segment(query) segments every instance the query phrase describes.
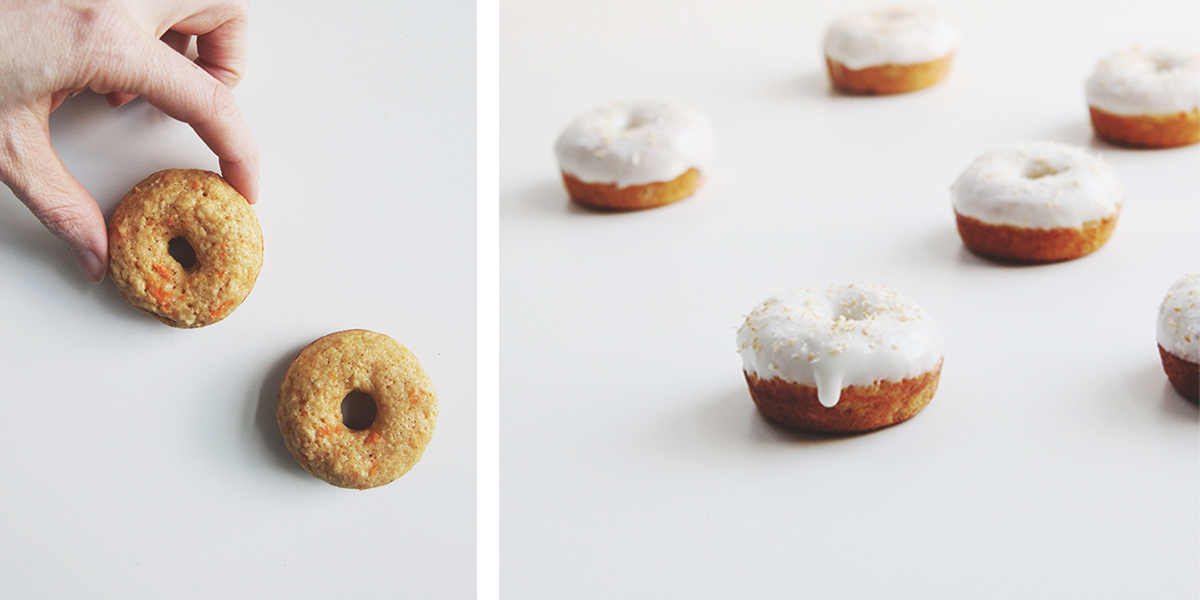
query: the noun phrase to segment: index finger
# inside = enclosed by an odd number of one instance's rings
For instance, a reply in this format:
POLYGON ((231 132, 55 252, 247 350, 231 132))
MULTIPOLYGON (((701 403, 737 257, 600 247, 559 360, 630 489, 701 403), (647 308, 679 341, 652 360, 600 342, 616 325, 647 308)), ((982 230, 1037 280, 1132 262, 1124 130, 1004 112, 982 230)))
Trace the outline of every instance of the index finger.
POLYGON ((114 61, 111 83, 101 92, 116 91, 139 95, 171 117, 189 124, 218 158, 222 176, 252 204, 257 200, 259 165, 258 149, 248 126, 230 89, 203 69, 152 37, 143 41, 140 52, 126 60, 114 61))

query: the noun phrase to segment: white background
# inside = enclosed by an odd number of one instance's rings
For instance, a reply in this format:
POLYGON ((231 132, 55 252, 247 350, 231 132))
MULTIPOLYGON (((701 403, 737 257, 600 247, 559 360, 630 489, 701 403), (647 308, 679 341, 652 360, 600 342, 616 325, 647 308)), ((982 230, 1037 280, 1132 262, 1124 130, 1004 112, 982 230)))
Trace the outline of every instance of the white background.
MULTIPOLYGON (((0 596, 21 598, 314 597, 320 596, 462 598, 475 596, 476 437, 475 290, 475 2, 420 1, 339 4, 255 2, 251 14, 251 59, 246 77, 235 93, 262 151, 261 199, 255 208, 264 233, 265 257, 261 276, 246 302, 226 320, 201 330, 174 330, 138 312, 122 299, 111 282, 88 285, 66 250, 6 190, 0 188, 0 364, 4 430, 0 444, 0 596), (387 487, 360 492, 333 487, 306 474, 285 450, 273 415, 279 384, 290 361, 316 337, 347 328, 366 328, 392 336, 417 355, 439 391, 440 417, 431 444, 415 469, 387 487)), ((191 131, 139 101, 114 111, 98 96, 86 94, 68 101, 51 119, 53 140, 69 168, 96 197, 107 217, 126 191, 151 172, 170 167, 218 168, 215 159, 191 131)))
POLYGON ((1200 270, 1200 149, 1125 151, 1092 138, 1082 84, 1099 58, 1131 43, 1200 47, 1200 7, 1194 1, 1071 3, 1036 0, 941 3, 963 28, 965 38, 948 80, 932 90, 897 97, 859 98, 830 94, 819 48, 828 21, 866 3, 596 0, 585 2, 508 2, 501 5, 501 590, 510 598, 1196 598, 1200 591, 1200 452, 1196 408, 1169 388, 1154 345, 1159 301, 1178 276, 1200 270), (756 412, 743 382, 733 337, 743 315, 772 293, 792 286, 865 281, 886 284, 920 303, 939 323, 947 343, 940 391, 926 410, 908 423, 864 436, 816 437, 769 426, 756 412), (1018 268, 983 261, 966 252, 957 236, 947 188, 970 161, 985 150, 1028 140, 1053 140, 1087 147, 1112 163, 1128 193, 1113 239, 1092 256, 1062 264, 1018 268), (574 115, 611 99, 680 99, 708 113, 717 134, 718 163, 698 195, 666 208, 631 214, 597 214, 568 205, 551 151, 556 135, 574 115))

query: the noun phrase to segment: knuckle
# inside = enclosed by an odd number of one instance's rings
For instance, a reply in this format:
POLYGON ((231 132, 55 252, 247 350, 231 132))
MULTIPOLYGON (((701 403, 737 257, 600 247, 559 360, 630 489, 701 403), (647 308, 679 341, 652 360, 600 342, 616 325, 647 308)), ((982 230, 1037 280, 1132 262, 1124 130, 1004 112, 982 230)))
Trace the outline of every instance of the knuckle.
POLYGON ((226 86, 213 79, 210 85, 212 91, 208 101, 203 107, 201 119, 205 124, 229 119, 238 115, 238 108, 235 97, 226 86))

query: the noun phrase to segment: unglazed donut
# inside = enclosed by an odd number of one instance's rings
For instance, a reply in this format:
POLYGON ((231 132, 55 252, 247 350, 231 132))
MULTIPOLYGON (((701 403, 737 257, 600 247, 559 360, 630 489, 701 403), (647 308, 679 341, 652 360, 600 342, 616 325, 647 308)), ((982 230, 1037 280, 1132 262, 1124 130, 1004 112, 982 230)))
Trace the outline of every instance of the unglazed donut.
POLYGON ((1119 51, 1101 60, 1084 86, 1092 124, 1098 136, 1118 144, 1137 147, 1164 148, 1200 143, 1200 54, 1189 51, 1159 48, 1147 49, 1134 47, 1119 51))
POLYGON ((835 89, 854 94, 895 94, 911 92, 930 87, 943 79, 947 73, 961 36, 958 27, 944 15, 935 11, 905 8, 882 8, 851 15, 834 21, 827 30, 824 40, 824 51, 828 73, 835 89))
POLYGON ((263 248, 261 229, 251 205, 217 173, 193 169, 171 169, 154 173, 138 184, 122 199, 109 222, 109 274, 123 297, 138 309, 173 327, 194 328, 216 323, 231 314, 251 292, 261 269, 263 248), (180 237, 195 251, 195 263, 186 266, 171 255, 170 244, 180 237))
POLYGON ((711 125, 705 116, 697 110, 679 102, 661 101, 643 101, 630 103, 610 103, 579 116, 566 127, 555 143, 555 153, 567 191, 572 200, 582 205, 601 210, 638 210, 670 204, 693 194, 712 165, 715 147, 711 125))
POLYGON ((1079 148, 1052 142, 1019 143, 986 153, 971 164, 950 188, 959 232, 966 248, 979 255, 997 260, 1025 263, 1044 263, 1075 259, 1093 252, 1107 241, 1115 226, 1124 198, 1124 191, 1114 172, 1099 156, 1088 154, 1079 148))
POLYGON ((280 388, 277 407, 277 420, 287 448, 296 460, 313 475, 337 487, 363 489, 385 485, 405 474, 419 461, 433 433, 437 417, 437 396, 433 384, 413 354, 389 336, 365 330, 348 330, 324 336, 306 347, 289 367, 280 388), (353 391, 365 393, 374 400, 377 410, 375 419, 366 430, 352 430, 343 423, 340 403, 353 391))
POLYGON ((870 431, 907 420, 926 407, 936 391, 943 361, 941 334, 931 318, 916 303, 883 286, 862 283, 845 286, 807 287, 785 291, 764 301, 747 316, 736 337, 749 390, 758 409, 767 419, 791 427, 812 432, 847 433, 870 431))
POLYGON ((1200 403, 1200 320, 1200 274, 1187 274, 1173 284, 1161 304, 1157 324, 1157 340, 1160 357, 1169 380, 1179 393, 1194 403, 1200 403))

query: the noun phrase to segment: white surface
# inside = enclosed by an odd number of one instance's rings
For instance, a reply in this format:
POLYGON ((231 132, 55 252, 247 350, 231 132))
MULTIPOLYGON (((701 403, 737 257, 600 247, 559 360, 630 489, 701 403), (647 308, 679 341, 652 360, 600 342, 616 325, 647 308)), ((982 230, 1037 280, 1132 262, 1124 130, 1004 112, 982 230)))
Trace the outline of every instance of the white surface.
POLYGON ((501 569, 504 598, 1195 598, 1200 592, 1200 451, 1197 410, 1169 388, 1154 346, 1158 304, 1173 281, 1200 266, 1200 148, 1130 152, 1093 140, 1082 84, 1100 57, 1132 43, 1198 47, 1195 2, 1076 4, 1032 1, 938 4, 964 27, 963 45, 947 82, 917 94, 886 98, 831 96, 820 56, 820 34, 829 20, 866 3, 710 2, 509 2, 501 6, 501 569), (946 336, 946 359, 940 390, 924 413, 894 428, 852 438, 812 437, 769 426, 757 415, 746 390, 733 337, 742 317, 762 298, 787 287, 861 281, 883 283, 923 305, 946 336), (1105 247, 1078 262, 1009 268, 967 254, 956 234, 948 187, 976 155, 1010 143, 1040 138, 1085 146, 1112 164, 1129 195, 1114 235, 1105 247), (714 123, 718 147, 714 174, 697 196, 669 207, 632 214, 598 214, 569 207, 550 152, 554 139, 573 115, 606 100, 647 97, 679 99, 704 111, 714 123))
MULTIPOLYGON (((475 594, 475 12, 475 2, 422 1, 338 6, 257 1, 252 7, 251 59, 246 78, 235 93, 260 146, 263 161, 261 199, 255 207, 265 234, 263 273, 246 302, 225 321, 201 330, 173 330, 139 313, 122 300, 112 284, 87 285, 68 254, 6 190, 0 191, 0 363, 6 431, 0 438, 0 578, 4 597, 210 598, 322 596, 464 598, 475 594), (364 492, 334 488, 306 474, 287 453, 274 420, 275 399, 284 371, 302 347, 323 334, 347 328, 366 328, 388 334, 414 351, 439 391, 440 415, 432 443, 415 469, 389 486, 364 492)), ((141 102, 113 111, 98 96, 84 95, 67 102, 51 119, 55 146, 108 215, 125 191, 147 174, 164 167, 216 168, 216 161, 188 127, 168 120, 141 102)))

